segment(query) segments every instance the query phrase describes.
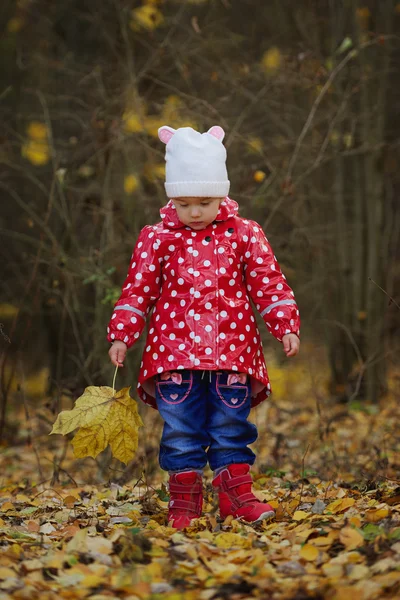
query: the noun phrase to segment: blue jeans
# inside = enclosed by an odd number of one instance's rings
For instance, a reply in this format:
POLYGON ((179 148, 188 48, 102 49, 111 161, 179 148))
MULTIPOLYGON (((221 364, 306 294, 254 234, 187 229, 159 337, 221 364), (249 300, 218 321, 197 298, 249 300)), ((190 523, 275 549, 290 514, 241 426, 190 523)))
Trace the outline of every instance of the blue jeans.
POLYGON ((236 463, 246 463, 252 465, 255 460, 255 454, 247 446, 257 439, 257 427, 247 421, 251 406, 251 384, 247 375, 226 371, 212 371, 180 370, 161 374, 156 377, 156 396, 157 406, 164 421, 164 426, 161 440, 159 459, 161 468, 167 471, 176 471, 192 469, 202 469, 208 461, 212 470, 236 463))

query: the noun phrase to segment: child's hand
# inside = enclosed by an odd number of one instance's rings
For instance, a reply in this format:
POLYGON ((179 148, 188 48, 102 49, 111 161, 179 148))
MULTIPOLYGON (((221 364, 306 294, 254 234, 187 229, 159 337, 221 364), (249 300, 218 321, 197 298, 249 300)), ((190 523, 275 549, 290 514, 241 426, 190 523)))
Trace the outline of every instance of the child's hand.
POLYGON ((125 343, 121 341, 117 340, 113 344, 109 350, 109 354, 112 364, 117 367, 124 367, 123 362, 126 356, 127 351, 127 347, 125 343))
POLYGON ((284 351, 288 357, 294 356, 298 354, 300 346, 300 340, 296 334, 291 333, 283 336, 282 340, 283 344, 284 351))

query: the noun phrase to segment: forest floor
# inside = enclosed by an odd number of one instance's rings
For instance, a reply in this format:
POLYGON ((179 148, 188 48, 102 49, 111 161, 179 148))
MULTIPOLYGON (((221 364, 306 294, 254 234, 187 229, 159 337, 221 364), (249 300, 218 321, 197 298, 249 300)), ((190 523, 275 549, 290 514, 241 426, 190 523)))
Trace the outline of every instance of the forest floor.
POLYGON ((53 419, 44 402, 25 402, 15 419, 26 420, 14 442, 0 448, 0 599, 42 600, 86 598, 93 600, 120 598, 131 600, 246 600, 251 598, 285 600, 372 600, 380 598, 400 598, 400 416, 398 408, 398 375, 392 375, 390 390, 379 406, 358 403, 334 404, 326 393, 326 377, 317 363, 271 364, 270 371, 276 398, 263 404, 252 415, 261 432, 255 447, 259 459, 253 469, 255 494, 275 506, 276 519, 253 527, 236 520, 220 521, 211 488, 211 473, 206 471, 204 516, 182 533, 167 526, 166 513, 168 499, 164 474, 156 467, 156 454, 161 424, 155 412, 143 406, 144 423, 138 461, 126 469, 117 461, 74 458, 68 439, 49 435, 53 419), (55 475, 54 464, 61 466, 55 475))

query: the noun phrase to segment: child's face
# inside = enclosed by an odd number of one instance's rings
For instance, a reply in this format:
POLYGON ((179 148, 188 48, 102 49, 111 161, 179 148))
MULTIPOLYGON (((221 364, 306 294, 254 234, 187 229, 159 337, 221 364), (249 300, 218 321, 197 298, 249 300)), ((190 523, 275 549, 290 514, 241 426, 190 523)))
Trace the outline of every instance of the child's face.
POLYGON ((195 230, 200 230, 205 228, 214 221, 218 213, 219 207, 224 198, 181 197, 180 197, 178 198, 171 199, 177 211, 178 216, 181 222, 195 230))

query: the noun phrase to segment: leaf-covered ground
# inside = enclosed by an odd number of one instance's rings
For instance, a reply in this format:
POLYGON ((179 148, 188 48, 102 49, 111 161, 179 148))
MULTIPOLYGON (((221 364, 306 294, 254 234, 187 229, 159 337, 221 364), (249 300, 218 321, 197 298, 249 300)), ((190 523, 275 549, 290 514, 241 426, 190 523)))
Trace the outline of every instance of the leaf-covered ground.
POLYGON ((261 434, 256 445, 258 460, 254 473, 256 494, 276 506, 276 520, 254 527, 230 519, 220 523, 210 484, 211 474, 206 472, 204 516, 184 532, 176 532, 166 524, 167 493, 164 474, 155 468, 151 447, 156 448, 160 423, 154 411, 143 411, 145 425, 141 443, 146 452, 132 471, 128 481, 124 484, 122 464, 108 463, 106 478, 92 459, 76 460, 69 444, 61 465, 58 483, 51 482, 53 464, 63 453, 63 438, 49 437, 45 419, 54 420, 43 404, 27 423, 25 434, 33 440, 1 448, 0 467, 0 600, 23 599, 89 598, 99 600, 111 598, 167 600, 270 599, 295 599, 364 600, 400 597, 400 425, 395 377, 390 391, 379 407, 355 404, 331 404, 324 393, 324 375, 300 365, 285 372, 276 366, 270 373, 276 382, 276 400, 253 413, 261 434))

